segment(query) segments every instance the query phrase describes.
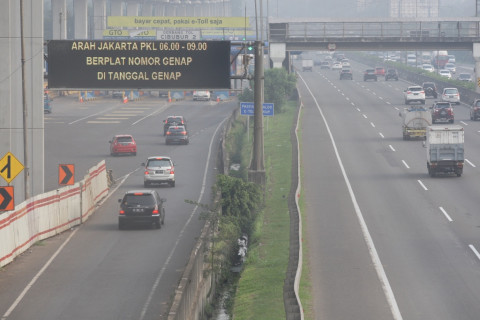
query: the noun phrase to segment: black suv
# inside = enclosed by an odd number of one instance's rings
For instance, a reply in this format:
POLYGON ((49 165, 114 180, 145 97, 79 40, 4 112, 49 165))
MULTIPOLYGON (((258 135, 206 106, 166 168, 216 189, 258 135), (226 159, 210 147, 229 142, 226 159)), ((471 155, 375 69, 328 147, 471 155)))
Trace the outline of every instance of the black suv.
POLYGON ((158 230, 164 224, 165 214, 165 209, 163 208, 163 204, 166 200, 161 198, 156 190, 134 190, 128 191, 124 194, 123 198, 118 200, 120 203, 120 209, 118 218, 119 228, 121 230, 131 223, 144 223, 153 224, 158 230))
POLYGON ((388 69, 386 70, 385 79, 386 81, 391 80, 389 79, 398 81, 398 73, 396 69, 388 69))
POLYGON ((437 98, 438 94, 437 88, 434 82, 424 82, 422 85, 423 88, 425 92, 425 97, 432 97, 435 99, 437 98))
POLYGON ((454 121, 454 114, 453 109, 450 103, 448 102, 436 102, 432 105, 431 109, 432 117, 432 123, 442 122, 453 123, 454 121))
POLYGON ((345 68, 340 71, 340 80, 345 79, 353 80, 352 70, 348 69, 345 68))
POLYGON ((375 73, 375 69, 366 69, 364 72, 363 81, 372 80, 377 81, 377 75, 375 73))
POLYGON ((166 133, 165 140, 165 144, 178 143, 183 144, 187 144, 189 143, 189 139, 188 132, 184 126, 170 126, 167 131, 166 133))
POLYGON ((187 125, 187 122, 184 116, 168 116, 166 120, 162 121, 164 122, 164 128, 163 132, 164 136, 166 135, 167 131, 170 126, 184 126, 186 129, 187 125))

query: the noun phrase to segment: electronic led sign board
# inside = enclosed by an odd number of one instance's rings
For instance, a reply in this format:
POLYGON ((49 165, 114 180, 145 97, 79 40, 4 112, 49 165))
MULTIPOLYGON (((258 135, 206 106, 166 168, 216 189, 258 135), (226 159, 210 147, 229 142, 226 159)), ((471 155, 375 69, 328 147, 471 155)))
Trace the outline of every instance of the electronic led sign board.
POLYGON ((230 89, 230 41, 150 41, 124 40, 120 41, 108 40, 79 41, 75 40, 53 40, 48 43, 48 86, 52 89, 70 88, 75 89, 194 89, 230 89))

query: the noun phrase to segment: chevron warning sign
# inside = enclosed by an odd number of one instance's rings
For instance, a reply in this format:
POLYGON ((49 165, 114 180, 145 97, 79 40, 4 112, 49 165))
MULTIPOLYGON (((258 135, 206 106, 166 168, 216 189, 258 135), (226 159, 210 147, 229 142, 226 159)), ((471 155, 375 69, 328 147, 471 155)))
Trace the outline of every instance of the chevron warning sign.
POLYGON ((74 183, 74 165, 72 164, 60 164, 59 167, 59 185, 73 185, 74 183))
POLYGON ((7 211, 14 210, 15 205, 14 204, 14 187, 12 186, 3 186, 5 187, 0 187, 0 211, 7 211))

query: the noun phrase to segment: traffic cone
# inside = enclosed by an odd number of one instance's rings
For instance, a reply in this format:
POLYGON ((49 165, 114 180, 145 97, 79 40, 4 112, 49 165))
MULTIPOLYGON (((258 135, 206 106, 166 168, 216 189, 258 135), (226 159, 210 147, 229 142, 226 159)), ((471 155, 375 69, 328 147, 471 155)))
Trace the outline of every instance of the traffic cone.
POLYGON ((127 96, 124 96, 123 98, 123 102, 125 105, 128 101, 128 100, 127 96))
POLYGON ((218 95, 216 101, 216 102, 220 102, 220 99, 218 95))
POLYGON ((81 102, 81 104, 84 100, 83 101, 83 97, 80 93, 79 95, 79 102, 81 102))

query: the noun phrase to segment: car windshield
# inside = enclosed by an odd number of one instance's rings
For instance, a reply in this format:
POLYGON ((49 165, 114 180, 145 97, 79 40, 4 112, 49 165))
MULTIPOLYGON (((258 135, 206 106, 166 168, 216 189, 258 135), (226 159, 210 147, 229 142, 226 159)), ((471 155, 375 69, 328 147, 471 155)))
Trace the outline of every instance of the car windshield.
POLYGON ((132 137, 117 137, 116 141, 120 143, 132 142, 132 137))
POLYGON ((459 77, 461 79, 470 79, 470 75, 468 74, 460 74, 459 77))
POLYGON ((435 108, 449 108, 451 107, 449 103, 439 103, 435 105, 435 108))
POLYGON ((126 194, 123 200, 123 204, 132 206, 133 205, 153 206, 155 203, 154 199, 152 195, 147 193, 147 194, 126 194))
POLYGON ((445 92, 443 93, 448 94, 457 94, 458 92, 458 90, 456 89, 445 89, 445 92))
POLYGON ((426 88, 433 88, 436 86, 434 84, 430 83, 427 83, 423 84, 423 87, 426 88))
POLYGON ((183 126, 181 127, 170 127, 168 130, 168 132, 173 133, 180 133, 185 132, 185 128, 183 126))
POLYGON ((478 100, 477 102, 476 100, 475 106, 479 107, 480 105, 480 100, 478 100))
POLYGON ((421 91, 424 89, 420 87, 410 87, 409 90, 412 91, 421 91))
POLYGON ((150 159, 149 161, 148 159, 147 167, 170 167, 170 161, 167 159, 150 159))
POLYGON ((182 118, 180 117, 170 117, 172 118, 168 118, 167 121, 168 123, 172 123, 175 122, 180 123, 182 122, 182 118))

